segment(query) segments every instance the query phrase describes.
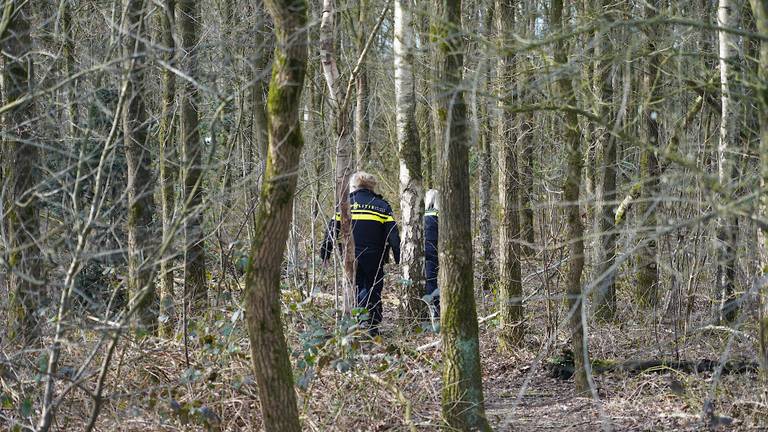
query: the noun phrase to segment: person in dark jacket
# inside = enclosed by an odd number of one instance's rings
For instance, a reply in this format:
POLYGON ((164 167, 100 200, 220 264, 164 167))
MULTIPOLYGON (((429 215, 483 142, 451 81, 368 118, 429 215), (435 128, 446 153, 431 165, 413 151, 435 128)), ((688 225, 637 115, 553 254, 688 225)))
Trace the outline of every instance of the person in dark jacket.
MULTIPOLYGON (((350 177, 350 203, 353 235, 355 244, 356 270, 355 274, 357 299, 357 307, 366 308, 369 312, 368 326, 372 335, 378 334, 378 327, 382 320, 382 306, 381 297, 383 286, 384 271, 383 266, 387 262, 390 249, 396 264, 400 263, 400 240, 397 225, 390 205, 379 195, 375 193, 376 179, 370 174, 360 171, 350 177)), ((335 218, 329 222, 321 252, 321 258, 325 263, 329 259, 340 230, 340 214, 336 213, 335 218)))
POLYGON ((439 317, 440 311, 440 294, 438 286, 438 246, 439 232, 438 228, 439 216, 439 204, 440 200, 438 190, 431 189, 426 192, 425 199, 424 236, 425 264, 426 294, 431 297, 432 301, 430 307, 433 317, 439 317))

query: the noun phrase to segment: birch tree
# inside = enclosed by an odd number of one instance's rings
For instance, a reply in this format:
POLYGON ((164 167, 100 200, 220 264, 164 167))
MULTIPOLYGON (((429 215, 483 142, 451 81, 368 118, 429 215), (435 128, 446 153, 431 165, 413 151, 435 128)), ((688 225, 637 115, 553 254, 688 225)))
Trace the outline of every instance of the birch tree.
POLYGON ((419 136, 415 116, 416 105, 413 66, 414 54, 411 0, 396 0, 394 10, 394 51, 397 137, 399 153, 400 206, 402 215, 402 224, 401 263, 403 282, 403 290, 401 298, 403 305, 403 313, 406 320, 420 319, 424 317, 426 309, 421 299, 424 289, 423 239, 424 195, 421 168, 421 157, 419 136))
MULTIPOLYGON (((718 182, 722 193, 733 188, 735 167, 730 154, 737 146, 738 134, 739 104, 734 101, 734 94, 738 93, 735 73, 739 50, 739 37, 726 30, 719 30, 718 34, 719 46, 719 61, 721 100, 719 138, 717 154, 718 182)), ((738 310, 737 300, 734 295, 735 288, 736 266, 737 218, 731 215, 720 214, 717 221, 718 257, 717 272, 717 285, 720 299, 719 318, 727 322, 734 322, 738 310)), ((740 11, 740 6, 736 0, 719 0, 717 16, 718 26, 729 29, 738 29, 740 11)))

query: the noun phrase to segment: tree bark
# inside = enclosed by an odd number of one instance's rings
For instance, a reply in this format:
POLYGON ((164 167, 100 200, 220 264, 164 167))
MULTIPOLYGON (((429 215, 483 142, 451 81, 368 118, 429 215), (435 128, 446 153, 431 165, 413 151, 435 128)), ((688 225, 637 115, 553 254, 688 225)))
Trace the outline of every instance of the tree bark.
POLYGON ((343 313, 348 316, 355 304, 355 271, 354 240, 352 232, 349 193, 349 179, 354 168, 354 144, 350 136, 349 123, 349 114, 344 111, 343 102, 345 98, 345 90, 339 80, 339 73, 335 57, 334 40, 334 27, 335 0, 323 0, 323 10, 320 29, 320 57, 326 82, 329 89, 330 101, 334 109, 334 122, 337 141, 336 154, 336 211, 340 213, 340 230, 339 235, 342 252, 344 276, 342 289, 343 293, 343 313))
MULTIPOLYGON (((764 192, 768 182, 768 83, 768 42, 761 41, 758 66, 758 82, 762 84, 756 90, 760 113, 759 117, 760 137, 760 167, 761 185, 764 192)), ((760 338, 759 353, 765 376, 768 376, 768 282, 765 281, 767 264, 762 262, 763 279, 759 297, 761 302, 759 317, 759 334, 760 338)), ((758 32, 762 34, 768 34, 768 0, 750 0, 752 10, 758 32)), ((760 199, 760 215, 764 221, 768 216, 768 194, 762 193, 760 199)), ((763 251, 768 246, 764 243, 768 237, 768 230, 764 224, 762 229, 763 251)))
POLYGON ((144 97, 145 81, 144 74, 146 59, 145 41, 148 33, 144 16, 146 5, 143 0, 124 0, 125 15, 123 31, 123 47, 126 96, 126 104, 122 114, 122 124, 127 167, 128 218, 126 224, 128 240, 128 266, 129 308, 135 308, 136 324, 153 334, 156 332, 158 315, 154 279, 156 261, 153 255, 155 235, 152 217, 154 210, 154 178, 150 168, 152 163, 148 135, 147 113, 144 97))
MULTIPOLYGON (((491 292, 496 279, 493 245, 493 229, 491 221, 492 203, 492 129, 493 125, 491 113, 488 108, 491 98, 478 94, 479 99, 478 116, 480 120, 480 142, 478 172, 479 180, 479 205, 478 226, 480 241, 479 279, 482 292, 491 292)), ((485 34, 490 37, 493 33, 493 2, 490 1, 485 15, 484 30, 485 34)), ((489 94, 491 90, 491 74, 492 66, 489 60, 484 75, 485 93, 489 94)))
MULTIPOLYGON (((569 265, 566 279, 569 310, 569 320, 574 356, 576 393, 586 395, 589 391, 587 369, 589 360, 588 343, 586 328, 586 320, 583 312, 584 300, 581 284, 581 279, 584 263, 584 229, 581 221, 579 199, 581 183, 582 165, 581 139, 576 112, 570 110, 565 113, 565 139, 567 147, 567 164, 566 177, 563 189, 563 205, 565 209, 568 229, 569 265)), ((571 78, 566 74, 561 72, 557 81, 561 98, 567 106, 578 106, 571 78)), ((550 25, 554 33, 563 32, 563 0, 552 0, 550 8, 550 25)), ((555 63, 565 67, 568 62, 567 48, 563 39, 555 43, 554 56, 555 63)))
POLYGON ((307 40, 300 32, 306 31, 306 3, 302 0, 265 0, 274 21, 276 40, 272 79, 270 85, 267 108, 269 129, 269 149, 266 174, 261 189, 261 204, 257 212, 254 236, 246 279, 245 297, 246 315, 253 365, 257 380, 265 431, 301 431, 291 365, 284 335, 281 310, 280 285, 281 268, 292 218, 293 207, 303 141, 300 127, 299 110, 307 60, 307 40))
MULTIPOLYGON (((728 151, 737 147, 738 133, 739 105, 734 99, 733 95, 738 93, 735 63, 738 59, 739 48, 737 36, 725 31, 719 31, 719 58, 721 101, 721 116, 718 151, 718 180, 722 191, 732 190, 736 166, 728 155, 728 151)), ((717 286, 719 291, 720 305, 718 314, 721 321, 734 322, 739 309, 735 293, 737 229, 735 216, 721 213, 717 220, 718 255, 717 266, 717 286)), ((731 29, 738 29, 740 6, 730 0, 719 0, 717 22, 719 26, 731 29)))
MULTIPOLYGON (((190 313, 194 314, 206 306, 208 296, 204 242, 203 191, 203 163, 202 158, 203 148, 199 132, 199 95, 194 83, 186 79, 180 90, 181 101, 180 106, 181 117, 180 138, 183 155, 182 159, 185 172, 183 184, 187 216, 184 224, 185 238, 184 295, 186 301, 191 301, 190 313)), ((181 41, 181 54, 185 58, 182 69, 186 75, 194 79, 198 77, 197 55, 198 29, 201 19, 199 2, 192 0, 178 0, 177 19, 181 41)))
MULTIPOLYGON (((603 60, 612 49, 610 30, 597 35, 599 39, 595 48, 596 63, 594 69, 594 81, 595 101, 604 124, 595 129, 596 148, 602 152, 603 173, 597 212, 600 247, 598 253, 599 261, 595 276, 598 280, 594 300, 595 317, 606 322, 614 319, 617 306, 615 280, 616 272, 613 268, 616 260, 616 248, 618 237, 614 209, 617 198, 618 141, 613 134, 615 129, 616 109, 613 99, 614 93, 612 74, 612 62, 603 60)), ((613 20, 615 11, 610 0, 601 0, 600 7, 604 12, 603 17, 608 23, 613 20)))
POLYGON ((394 44, 396 123, 400 170, 400 204, 402 219, 401 265, 403 280, 401 298, 403 306, 402 312, 405 323, 426 318, 426 304, 420 299, 424 294, 424 244, 423 236, 424 194, 422 182, 420 144, 415 115, 416 105, 413 68, 414 56, 412 14, 410 0, 396 0, 394 12, 394 44))
POLYGON ((461 18, 461 0, 437 0, 433 3, 435 14, 431 27, 431 40, 437 44, 435 55, 436 76, 434 94, 436 98, 437 116, 444 141, 437 146, 439 153, 441 204, 439 249, 440 259, 439 281, 441 292, 441 304, 443 360, 442 414, 449 427, 459 430, 491 430, 485 415, 479 351, 478 325, 473 285, 473 261, 469 188, 468 131, 470 127, 462 89, 463 53, 461 18))
POLYGON ((499 329, 498 338, 500 350, 509 351, 520 345, 524 336, 524 319, 520 256, 519 195, 520 181, 517 164, 517 144, 514 129, 514 116, 503 112, 505 101, 510 99, 502 93, 514 88, 515 56, 505 53, 510 51, 513 43, 509 33, 515 21, 515 0, 495 0, 495 29, 500 51, 497 68, 499 111, 497 118, 497 135, 499 154, 499 247, 500 251, 498 288, 499 292, 499 329))
MULTIPOLYGON (((4 165, 1 198, 6 200, 2 216, 8 238, 9 249, 4 253, 8 268, 8 287, 10 295, 8 309, 8 338, 24 345, 30 345, 39 341, 41 329, 37 311, 46 295, 45 290, 42 255, 39 245, 39 221, 40 203, 34 187, 40 178, 40 152, 34 141, 31 122, 35 116, 33 102, 26 100, 4 113, 3 124, 6 131, 3 146, 3 159, 4 165)), ((33 64, 30 55, 31 46, 30 27, 30 3, 16 0, 7 2, 3 7, 3 18, 8 24, 2 37, 3 79, 3 91, 6 104, 12 104, 28 96, 32 91, 33 64)))
MULTIPOLYGON (((647 37, 647 50, 650 54, 644 78, 644 87, 648 96, 644 112, 647 144, 641 155, 640 168, 645 181, 641 190, 642 203, 638 206, 642 217, 642 227, 638 230, 637 239, 640 245, 637 256, 638 264, 637 282, 635 296, 641 305, 656 305, 658 301, 658 291, 659 279, 657 259, 657 213, 659 194, 659 180, 660 172, 658 160, 658 153, 661 135, 659 121, 662 98, 661 91, 661 53, 657 50, 659 41, 658 29, 649 25, 646 29, 647 37)), ((654 19, 661 4, 659 0, 649 0, 644 7, 646 19, 654 19)))
MULTIPOLYGON (((364 170, 370 165, 371 151, 369 137, 369 118, 368 114, 369 104, 369 90, 367 68, 367 61, 363 58, 363 62, 356 77, 356 87, 355 126, 356 165, 358 169, 364 170)), ((368 10, 370 5, 368 0, 360 0, 358 14, 358 27, 357 50, 358 56, 362 54, 365 46, 368 35, 368 10)))
MULTIPOLYGON (((175 237, 176 233, 173 227, 173 218, 176 200, 174 189, 178 174, 177 166, 178 162, 178 155, 175 139, 176 134, 174 108, 176 93, 176 74, 167 67, 162 67, 162 94, 160 120, 158 135, 159 149, 159 183, 161 206, 162 230, 164 239, 175 237)), ((170 244, 160 262, 160 289, 159 334, 164 337, 172 337, 176 320, 174 305, 174 276, 173 267, 175 251, 170 244)), ((160 23, 160 39, 164 49, 162 59, 167 63, 174 65, 176 58, 176 45, 174 37, 174 14, 176 6, 176 0, 164 0, 162 9, 158 10, 158 15, 160 23)))

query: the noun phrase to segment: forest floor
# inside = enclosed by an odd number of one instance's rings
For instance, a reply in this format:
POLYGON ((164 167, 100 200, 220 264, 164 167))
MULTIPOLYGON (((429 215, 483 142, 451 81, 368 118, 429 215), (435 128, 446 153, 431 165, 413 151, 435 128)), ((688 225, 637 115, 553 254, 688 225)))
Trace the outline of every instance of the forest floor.
MULTIPOLYGON (((768 386, 754 373, 726 375, 715 378, 712 373, 685 373, 669 369, 633 373, 613 372, 594 375, 594 397, 575 397, 573 381, 552 377, 546 364, 568 346, 562 301, 531 301, 526 313, 529 322, 524 346, 510 355, 498 352, 495 340, 495 322, 491 319, 480 325, 486 414, 496 431, 623 431, 768 430, 768 386), (718 423, 711 426, 702 420, 703 406, 711 398, 718 423)), ((297 394, 305 431, 431 431, 440 429, 441 356, 439 347, 422 348, 440 337, 431 331, 403 335, 396 322, 397 299, 391 289, 385 296, 385 322, 382 337, 372 340, 335 324, 330 295, 303 302, 294 291, 286 294, 285 321, 297 377, 297 394)), ((250 355, 241 309, 221 308, 204 324, 192 324, 187 358, 181 338, 170 341, 151 338, 125 338, 116 351, 104 387, 105 402, 95 431, 220 431, 259 430, 261 423, 257 391, 249 361, 250 355)), ((652 314, 621 310, 619 323, 600 325, 589 323, 591 358, 621 361, 629 359, 754 359, 753 329, 744 326, 737 332, 718 327, 690 324, 685 332, 669 324, 653 325, 652 314)), ((62 400, 54 430, 81 430, 94 404, 86 392, 75 388, 62 400)), ((79 367, 92 349, 97 333, 87 328, 73 328, 62 358, 64 371, 79 367)), ((23 404, 5 381, 3 408, 5 421, 12 417, 31 425, 36 413, 27 411, 25 418, 11 409, 10 400, 23 404)), ((88 369, 89 389, 93 390, 104 349, 88 369)), ((483 318, 493 311, 490 295, 479 300, 478 315, 483 318)), ((38 394, 41 384, 38 376, 27 374, 26 388, 38 394)), ((688 320, 693 323, 704 322, 703 313, 688 320)), ((29 354, 29 366, 40 361, 29 354)))

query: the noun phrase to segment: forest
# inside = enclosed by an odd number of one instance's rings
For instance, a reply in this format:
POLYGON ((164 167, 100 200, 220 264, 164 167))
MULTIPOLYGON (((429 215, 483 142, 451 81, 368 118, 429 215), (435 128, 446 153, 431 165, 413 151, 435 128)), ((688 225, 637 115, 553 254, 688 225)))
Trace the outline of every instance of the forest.
POLYGON ((768 0, 0 0, 0 430, 25 431, 740 431, 768 429, 768 0))

